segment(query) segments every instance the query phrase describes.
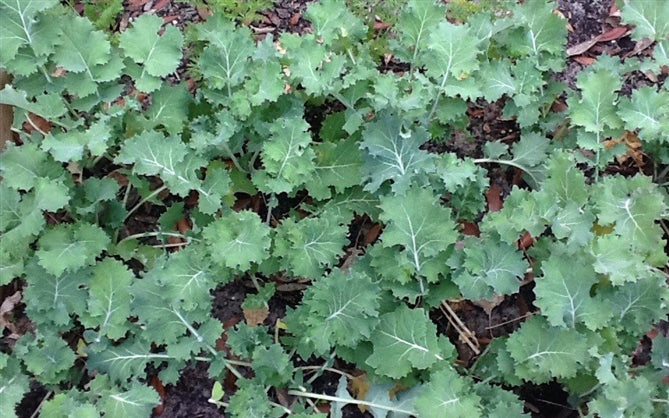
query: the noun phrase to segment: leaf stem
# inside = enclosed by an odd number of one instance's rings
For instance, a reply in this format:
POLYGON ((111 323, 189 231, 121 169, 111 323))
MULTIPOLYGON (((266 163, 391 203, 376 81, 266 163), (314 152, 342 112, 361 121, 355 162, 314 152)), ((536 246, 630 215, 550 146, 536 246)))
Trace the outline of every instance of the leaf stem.
POLYGON ((126 219, 137 210, 145 203, 155 196, 159 194, 163 191, 167 189, 167 185, 162 185, 151 193, 146 197, 143 199, 129 211, 125 218, 126 219))
POLYGON ((165 236, 181 238, 185 239, 189 241, 200 241, 199 239, 187 236, 180 233, 174 232, 154 231, 156 232, 146 232, 130 235, 122 239, 118 244, 128 240, 147 237, 165 236))
POLYGON ((521 170, 530 176, 537 186, 539 183, 536 177, 525 167, 512 161, 508 160, 495 159, 485 158, 481 158, 479 159, 475 159, 471 161, 476 164, 491 163, 503 164, 507 165, 512 166, 521 170))
POLYGON ((448 79, 448 72, 446 72, 443 77, 436 97, 432 107, 425 121, 424 125, 429 125, 429 123, 433 116, 436 111, 440 98, 441 94, 446 82, 448 79))
POLYGON ((224 142, 220 145, 223 147, 224 151, 228 153, 230 159, 233 163, 236 168, 243 173, 248 173, 248 171, 242 168, 238 160, 235 156, 234 154, 229 147, 227 143, 224 142))
POLYGON ((337 92, 333 92, 329 93, 334 97, 340 102, 348 109, 351 110, 355 110, 354 106, 344 97, 339 93, 337 92))
POLYGON ((415 411, 405 410, 398 408, 355 399, 351 398, 342 398, 334 396, 320 394, 295 390, 290 390, 286 393, 290 395, 302 397, 322 400, 334 402, 340 402, 348 404, 353 404, 367 406, 373 408, 377 408, 389 411, 392 411, 409 415, 415 414, 415 411))

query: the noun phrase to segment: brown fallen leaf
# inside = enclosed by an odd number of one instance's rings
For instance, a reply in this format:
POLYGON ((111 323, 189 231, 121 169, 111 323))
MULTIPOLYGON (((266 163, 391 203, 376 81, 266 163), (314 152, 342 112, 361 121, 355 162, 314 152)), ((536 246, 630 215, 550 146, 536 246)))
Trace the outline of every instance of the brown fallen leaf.
POLYGON ((605 42, 621 38, 625 36, 631 32, 627 26, 619 26, 608 30, 597 37, 599 40, 599 42, 605 42))
POLYGON ((486 193, 486 199, 489 212, 494 212, 498 211, 502 209, 503 205, 502 198, 501 200, 502 191, 501 187, 495 184, 491 185, 486 193))
MULTIPOLYGON (((13 121, 13 107, 9 105, 0 105, 0 152, 5 148, 7 142, 12 140, 12 133, 11 129, 13 121)), ((6 73, 4 69, 0 68, 0 90, 2 90, 6 84, 11 83, 11 74, 6 73)))
POLYGON ((596 61, 596 59, 591 57, 583 56, 574 56, 576 57, 572 57, 572 59, 580 64, 587 66, 590 65, 596 61))
POLYGON ((495 294, 491 300, 484 300, 472 301, 472 304, 483 309, 490 319, 493 310, 503 302, 505 298, 501 295, 495 294))
POLYGON ((243 314, 246 321, 249 326, 254 327, 260 325, 262 325, 269 314, 269 307, 263 307, 261 308, 253 309, 249 309, 243 308, 243 314))
POLYGON ((153 409, 154 415, 159 416, 164 412, 164 404, 167 397, 165 388, 158 376, 154 375, 150 380, 151 386, 156 390, 162 402, 153 409))
POLYGON ((480 235, 480 230, 476 223, 470 222, 462 222, 461 225, 461 229, 463 234, 466 235, 479 237, 480 235))
POLYGON ((386 29, 390 26, 388 23, 382 21, 376 20, 375 20, 373 24, 373 29, 377 31, 382 31, 386 29))
POLYGON ((18 334, 15 326, 11 319, 6 319, 6 317, 11 317, 11 313, 14 309, 17 304, 22 300, 22 294, 19 290, 10 296, 6 297, 0 306, 0 326, 9 330, 13 334, 18 334))
POLYGON ((600 42, 604 42, 609 41, 620 38, 628 34, 631 31, 625 26, 619 26, 611 29, 595 37, 568 48, 567 51, 568 56, 574 56, 583 54, 591 48, 596 44, 600 42))
MULTIPOLYGON (((365 373, 353 377, 350 381, 350 388, 351 392, 356 399, 361 400, 365 400, 368 392, 370 388, 370 384, 365 373)), ((363 412, 365 411, 361 409, 363 412)))
POLYGON ((290 25, 295 26, 298 24, 300 17, 301 19, 301 15, 300 13, 296 13, 292 15, 289 21, 290 25))
POLYGON ((159 0, 150 8, 153 10, 157 11, 162 9, 169 5, 171 2, 171 0, 159 0))
POLYGON ((526 250, 531 247, 534 243, 534 239, 530 233, 526 231, 523 235, 518 241, 518 248, 522 250, 526 250))

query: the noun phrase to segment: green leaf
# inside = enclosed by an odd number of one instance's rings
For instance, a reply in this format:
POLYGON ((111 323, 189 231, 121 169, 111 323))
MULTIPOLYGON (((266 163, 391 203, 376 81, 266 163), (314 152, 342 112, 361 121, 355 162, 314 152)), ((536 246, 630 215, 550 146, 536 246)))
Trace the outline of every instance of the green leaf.
POLYGON ((106 376, 98 376, 90 383, 92 391, 102 398, 99 401, 100 408, 104 413, 104 417, 115 418, 137 418, 150 416, 153 408, 160 403, 160 398, 154 389, 135 381, 131 382, 126 391, 110 385, 106 376))
POLYGON ((599 394, 588 404, 591 414, 598 416, 614 417, 659 416, 654 413, 652 399, 657 399, 656 392, 657 385, 650 381, 645 376, 637 376, 633 378, 626 376, 615 380, 604 386, 599 394))
POLYGON ((482 232, 490 233, 494 232, 500 236, 501 240, 509 244, 515 244, 525 230, 535 237, 541 235, 546 228, 549 219, 553 219, 558 208, 553 194, 546 192, 532 192, 514 187, 507 197, 501 210, 497 212, 490 212, 486 214, 480 227, 482 232))
MULTIPOLYGON (((159 280, 164 271, 160 268, 154 268, 141 280, 133 281, 130 292, 134 297, 131 303, 132 313, 138 318, 138 322, 143 325, 142 338, 160 344, 168 344, 167 353, 183 360, 190 359, 193 353, 199 353, 203 348, 211 352, 216 341, 222 334, 222 323, 210 316, 210 304, 204 304, 203 308, 186 311, 165 297, 166 287, 161 285, 159 280)), ((172 380, 179 379, 176 370, 166 370, 172 380)))
POLYGON ((111 53, 111 46, 104 32, 96 30, 93 25, 88 19, 70 15, 59 19, 61 33, 54 52, 53 59, 59 66, 71 73, 76 73, 80 75, 74 84, 67 79, 68 88, 80 96, 84 97, 97 91, 97 83, 103 81, 110 81, 120 76, 123 65, 120 59, 113 59, 111 53))
POLYGON ((481 399, 481 405, 483 410, 487 411, 487 418, 498 418, 519 417, 528 418, 532 415, 524 413, 524 402, 519 399, 513 392, 503 389, 499 386, 482 383, 477 383, 474 387, 476 393, 481 399))
POLYGON ((667 375, 669 371, 669 337, 665 336, 657 336, 653 341, 651 359, 651 363, 658 369, 663 371, 664 375, 667 375))
POLYGON ((484 62, 480 70, 480 76, 485 86, 483 93, 483 97, 489 102, 493 102, 499 99, 505 94, 511 96, 517 91, 516 82, 513 77, 510 70, 511 64, 507 61, 498 60, 484 62))
POLYGON ((580 208, 577 204, 567 204, 565 208, 559 210, 552 222, 551 229, 555 237, 559 239, 567 238, 566 244, 571 248, 583 246, 589 243, 593 237, 592 228, 595 218, 590 207, 580 208))
POLYGON ((96 346, 89 346, 87 366, 90 370, 95 370, 105 374, 101 375, 115 382, 125 382, 129 377, 142 375, 149 361, 157 367, 163 362, 174 358, 164 353, 153 353, 150 344, 143 344, 137 341, 129 340, 118 345, 105 347, 101 350, 93 350, 90 348, 96 346))
POLYGON ((46 55, 53 44, 49 41, 48 33, 43 33, 44 17, 40 12, 49 8, 56 4, 56 0, 45 0, 41 1, 29 0, 0 0, 0 7, 0 25, 4 28, 0 33, 0 43, 2 47, 0 51, 0 67, 4 67, 7 62, 15 58, 20 48, 27 46, 33 50, 35 55, 46 55))
POLYGON ((463 80, 480 67, 476 56, 481 52, 478 46, 478 42, 467 25, 456 25, 442 19, 428 36, 428 51, 424 58, 428 76, 438 79, 442 79, 441 88, 445 87, 447 79, 463 80))
POLYGON ((446 410, 449 417, 460 417, 464 418, 477 417, 482 417, 482 412, 480 406, 481 398, 473 392, 471 384, 467 381, 451 368, 447 367, 431 374, 429 382, 424 385, 419 391, 419 394, 415 402, 415 406, 418 413, 421 417, 432 418, 443 417, 446 410))
POLYGON ((584 335, 571 328, 551 327, 543 317, 535 316, 522 324, 521 328, 510 336, 507 341, 507 348, 515 363, 515 374, 520 378, 537 383, 547 382, 552 378, 567 378, 575 376, 580 365, 585 365, 589 360, 588 350, 590 346, 584 335))
POLYGON ((367 359, 366 364, 372 367, 378 374, 398 379, 407 375, 414 369, 427 369, 438 361, 443 361, 445 357, 444 353, 436 334, 436 326, 431 322, 422 308, 410 309, 402 303, 395 311, 382 315, 379 319, 379 324, 374 331, 370 339, 374 346, 373 354, 367 359))
POLYGON ((94 341, 98 343, 103 335, 113 340, 123 337, 128 329, 127 319, 130 315, 130 302, 131 296, 129 290, 134 275, 120 262, 111 258, 106 258, 95 266, 89 289, 90 295, 87 314, 81 318, 84 325, 89 328, 97 328, 98 335, 94 341))
POLYGON ((292 380, 293 368, 289 355, 285 353, 281 345, 275 343, 267 347, 260 346, 256 348, 253 353, 252 361, 253 369, 255 373, 254 379, 260 381, 265 385, 280 386, 287 384, 292 380))
POLYGON ((317 354, 325 354, 333 347, 345 346, 353 347, 363 339, 368 339, 378 322, 379 296, 380 290, 377 284, 372 282, 370 278, 364 273, 353 272, 347 275, 337 268, 330 274, 317 280, 305 293, 302 304, 295 312, 297 318, 306 328, 302 338, 314 345, 317 354))
POLYGON ((260 263, 269 256, 268 251, 270 247, 269 227, 261 221, 256 213, 250 211, 232 212, 215 221, 206 227, 203 232, 203 237, 211 252, 212 259, 219 264, 231 268, 237 268, 243 271, 248 270, 252 263, 260 263))
POLYGON ((183 129, 184 121, 188 121, 188 107, 192 99, 187 87, 184 82, 174 86, 166 84, 152 94, 152 100, 151 105, 146 111, 145 115, 149 120, 152 127, 162 125, 169 135, 177 135, 181 133, 183 129))
POLYGON ((555 5, 552 1, 538 0, 529 0, 518 6, 513 10, 514 17, 519 28, 519 36, 513 38, 512 48, 522 54, 534 57, 536 65, 542 70, 549 69, 558 70, 563 64, 554 65, 555 60, 547 59, 552 55, 563 54, 566 41, 567 30, 564 20, 553 13, 555 5))
POLYGON ((119 45, 130 58, 136 63, 142 65, 141 70, 135 77, 137 87, 141 90, 149 91, 154 90, 143 84, 143 80, 155 77, 163 77, 175 71, 182 57, 183 36, 177 28, 171 25, 167 25, 162 35, 157 34, 163 25, 163 20, 156 15, 143 14, 134 21, 132 27, 121 33, 119 45))
POLYGON ((360 181, 360 173, 362 162, 360 149, 358 147, 358 142, 354 136, 336 143, 330 142, 323 142, 314 146, 314 151, 316 155, 315 168, 312 176, 307 180, 305 185, 312 197, 320 200, 330 198, 332 194, 331 187, 338 193, 342 193, 347 188, 358 185, 360 181))
POLYGON ((661 319, 666 313, 666 304, 669 299, 669 291, 664 283, 662 274, 657 274, 653 277, 648 277, 636 282, 627 283, 619 287, 606 289, 602 293, 602 297, 608 299, 613 306, 615 324, 631 334, 640 337, 652 324, 661 319))
POLYGON ((644 86, 633 91, 630 98, 625 97, 621 98, 618 108, 618 114, 625 123, 625 128, 630 131, 638 130, 638 135, 641 140, 651 142, 656 141, 662 143, 669 142, 669 95, 665 92, 659 92, 655 89, 648 86, 644 86))
POLYGON ((0 228, 3 232, 3 249, 12 254, 23 257, 28 244, 34 241, 33 237, 39 234, 46 225, 43 211, 57 211, 69 202, 68 187, 61 183, 42 178, 38 178, 35 190, 21 196, 17 191, 9 189, 4 183, 0 186, 0 228))
POLYGON ((257 106, 265 102, 275 102, 283 94, 285 87, 281 65, 278 61, 269 61, 256 64, 254 61, 254 70, 250 78, 244 85, 244 90, 250 94, 249 100, 253 105, 257 106))
POLYGON ((263 163, 265 167, 265 171, 255 171, 253 178, 254 184, 260 189, 277 193, 293 191, 312 176, 315 169, 313 161, 315 157, 313 149, 309 146, 311 142, 311 136, 308 131, 309 125, 300 117, 288 117, 277 120, 270 128, 271 138, 263 144, 263 163))
POLYGON ((110 241, 106 233, 97 226, 84 223, 71 224, 60 224, 48 230, 38 241, 38 249, 35 254, 38 258, 38 264, 51 274, 58 276, 66 271, 73 272, 85 266, 94 264, 96 257, 106 248, 110 241))
POLYGON ((434 1, 418 0, 411 0, 403 7, 402 12, 395 27, 395 29, 399 35, 397 41, 391 41, 391 45, 395 54, 399 58, 405 62, 412 63, 416 62, 416 58, 423 53, 427 46, 427 40, 429 35, 443 18, 445 14, 444 6, 440 3, 436 4, 434 1))
POLYGON ((299 36, 292 34, 283 34, 281 38, 282 45, 286 50, 286 56, 290 61, 289 67, 291 80, 300 83, 307 94, 316 95, 331 91, 343 70, 343 66, 346 59, 340 55, 333 54, 322 44, 317 41, 314 35, 299 36))
POLYGON ((327 214, 314 218, 306 218, 296 222, 292 219, 284 220, 280 226, 276 228, 274 256, 283 258, 282 267, 294 275, 316 279, 320 277, 327 268, 333 265, 344 252, 344 248, 348 242, 346 236, 348 229, 340 220, 327 214))
POLYGON ((14 89, 13 86, 8 84, 0 92, 0 104, 6 104, 31 112, 49 119, 60 117, 66 113, 67 109, 61 97, 53 94, 38 95, 35 102, 28 101, 26 92, 14 89))
POLYGON ((669 4, 661 2, 652 2, 641 0, 625 0, 622 8, 621 6, 621 17, 624 23, 634 25, 635 27, 632 33, 632 39, 639 41, 645 38, 658 41, 666 39, 669 34, 669 4))
POLYGON ((116 158, 116 162, 126 164, 135 163, 133 170, 136 174, 151 175, 168 175, 175 176, 179 167, 179 163, 183 162, 187 149, 184 143, 177 138, 172 136, 165 138, 161 133, 154 131, 146 131, 128 140, 124 143, 120 153, 116 158))
POLYGON ((219 89, 226 88, 229 97, 231 93, 231 88, 241 84, 247 76, 250 62, 249 58, 254 54, 254 48, 250 30, 245 27, 235 27, 234 23, 228 20, 221 15, 214 15, 204 23, 197 26, 198 39, 206 40, 209 44, 204 50, 198 61, 199 66, 203 76, 211 87, 219 89))
POLYGON ((3 183, 12 188, 20 190, 30 190, 38 184, 42 178, 46 178, 55 179, 64 175, 64 171, 61 166, 53 161, 46 153, 41 150, 33 143, 28 143, 21 146, 16 146, 11 144, 0 155, 0 171, 3 177, 3 183))
POLYGON ((418 148, 429 140, 428 132, 421 128, 412 129, 404 124, 399 116, 386 112, 378 114, 374 121, 366 125, 363 135, 364 139, 360 144, 361 148, 365 150, 363 170, 367 183, 364 190, 372 192, 376 192, 385 180, 393 180, 392 188, 395 193, 404 194, 414 178, 423 173, 434 171, 434 156, 418 148))
POLYGON ((596 272, 602 274, 606 275, 614 286, 619 286, 626 282, 644 280, 644 278, 655 275, 651 267, 646 264, 644 258, 638 254, 633 249, 633 243, 628 239, 610 234, 595 238, 591 245, 591 252, 595 259, 593 266, 596 272))
POLYGON ((622 127, 622 122, 616 112, 618 99, 616 91, 620 89, 622 82, 619 76, 613 72, 605 69, 581 73, 577 80, 577 85, 581 92, 580 100, 577 96, 569 98, 567 102, 569 107, 568 112, 574 124, 582 127, 588 132, 603 134, 609 129, 616 129, 622 127))
POLYGON ((272 338, 268 332, 267 326, 260 326, 252 327, 243 322, 237 324, 231 329, 227 331, 227 340, 226 342, 230 349, 234 354, 243 358, 251 358, 253 352, 256 347, 264 346, 268 346, 272 344, 272 338))
POLYGON ((566 153, 561 153, 554 156, 549 160, 547 170, 547 178, 543 185, 543 190, 554 199, 558 199, 556 203, 566 206, 568 204, 575 204, 579 206, 584 206, 588 199, 589 189, 586 185, 585 181, 585 177, 566 153))
POLYGON ((254 380, 241 379, 237 381, 238 390, 230 397, 226 411, 231 417, 238 418, 278 418, 284 415, 284 411, 271 405, 268 399, 264 386, 254 380))
POLYGON ((338 38, 342 39, 347 38, 362 39, 366 34, 366 29, 361 20, 350 11, 342 0, 323 0, 319 2, 310 4, 304 16, 311 21, 314 30, 313 33, 320 39, 327 44, 338 38))
POLYGON ((216 285, 225 283, 234 278, 226 271, 215 268, 207 255, 207 249, 199 245, 191 244, 187 248, 176 253, 169 258, 161 275, 161 282, 165 286, 164 297, 170 301, 172 305, 178 306, 187 311, 197 308, 209 308, 211 298, 209 293, 216 285))
POLYGON ((465 270, 460 274, 456 275, 453 280, 459 287, 464 297, 474 300, 487 299, 491 300, 494 295, 506 295, 518 292, 522 280, 529 265, 521 253, 512 245, 502 242, 496 242, 491 236, 484 239, 478 240, 471 239, 465 242, 463 266, 465 270))
POLYGON ((575 263, 571 262, 575 256, 554 252, 542 265, 543 276, 536 279, 535 293, 537 298, 534 303, 552 326, 575 328, 579 323, 583 323, 590 329, 595 330, 605 325, 612 316, 610 305, 599 296, 590 296, 591 288, 599 281, 591 263, 587 263, 588 257, 583 254, 576 253, 583 262, 575 263))
POLYGON ((23 372, 20 365, 20 360, 5 353, 0 353, 0 383, 0 405, 2 405, 4 413, 7 414, 7 418, 13 418, 17 417, 16 412, 16 407, 26 393, 30 390, 29 379, 23 372))
POLYGON ((91 281, 91 269, 81 269, 75 272, 66 272, 57 276, 48 273, 34 262, 27 264, 26 273, 26 280, 28 284, 24 292, 27 312, 32 320, 44 323, 52 323, 58 326, 72 326, 70 315, 76 314, 81 315, 86 311, 86 302, 88 295, 85 288, 91 281))
POLYGON ((661 246, 662 240, 662 231, 655 221, 660 218, 667 208, 662 195, 649 177, 639 175, 629 178, 624 178, 620 176, 606 177, 601 182, 594 186, 593 195, 598 197, 594 203, 599 225, 613 225, 615 233, 631 242, 634 249, 644 252, 652 252, 661 246))
MULTIPOLYGON (((416 274, 425 274, 424 268, 431 259, 454 243, 457 237, 455 230, 456 225, 451 216, 450 210, 441 206, 435 194, 428 188, 420 188, 413 186, 407 190, 406 196, 393 196, 381 197, 381 212, 380 219, 387 224, 381 238, 384 247, 402 246, 402 258, 408 259, 416 274)), ((435 276, 427 279, 436 280, 435 276)))
POLYGON ((101 156, 107 151, 107 142, 111 135, 110 129, 107 120, 101 120, 94 123, 85 131, 72 130, 66 133, 60 132, 53 134, 49 133, 42 142, 41 148, 51 154, 56 161, 63 162, 73 162, 80 161, 84 156, 84 150, 88 149, 93 156, 101 156))
POLYGON ((26 334, 19 339, 14 347, 13 354, 22 359, 28 371, 34 375, 39 376, 40 381, 46 384, 57 384, 68 378, 68 373, 73 366, 76 357, 74 353, 64 340, 51 331, 37 337, 31 334, 26 334))

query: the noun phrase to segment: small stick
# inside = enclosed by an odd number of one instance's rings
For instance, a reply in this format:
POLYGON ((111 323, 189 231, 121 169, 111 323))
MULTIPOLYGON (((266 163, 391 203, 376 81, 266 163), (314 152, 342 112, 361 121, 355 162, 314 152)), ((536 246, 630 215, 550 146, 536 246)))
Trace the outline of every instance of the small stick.
POLYGON ((450 307, 446 301, 442 301, 440 308, 448 320, 453 326, 456 330, 460 336, 470 348, 476 355, 480 355, 480 351, 476 344, 473 343, 470 336, 474 335, 472 331, 467 328, 457 315, 450 307))

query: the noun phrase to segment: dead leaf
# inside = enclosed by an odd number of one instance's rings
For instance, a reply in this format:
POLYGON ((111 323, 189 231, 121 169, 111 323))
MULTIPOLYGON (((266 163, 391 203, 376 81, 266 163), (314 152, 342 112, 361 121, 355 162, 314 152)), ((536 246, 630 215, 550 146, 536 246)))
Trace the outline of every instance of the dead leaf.
MULTIPOLYGON (((7 142, 12 140, 12 133, 11 129, 13 122, 13 114, 14 110, 12 106, 8 105, 0 105, 0 152, 5 148, 7 142)), ((11 75, 5 72, 5 70, 0 68, 0 90, 2 90, 6 84, 11 83, 11 75)))
POLYGON ((165 388, 158 376, 154 375, 150 380, 151 385, 156 391, 159 395, 162 402, 153 409, 154 415, 161 415, 164 411, 164 404, 167 397, 165 388))
POLYGON ((289 21, 290 25, 295 26, 298 24, 300 17, 301 19, 301 15, 300 13, 296 13, 292 15, 289 21))
POLYGON ((493 295, 493 298, 490 300, 484 300, 472 301, 472 304, 483 309, 490 319, 492 311, 504 301, 504 296, 500 295, 493 295))
POLYGON ((618 39, 625 36, 630 33, 630 29, 625 26, 619 26, 611 29, 603 33, 597 37, 600 42, 605 42, 613 40, 618 39))
POLYGON ((169 16, 164 16, 163 18, 164 24, 170 24, 174 22, 178 21, 179 17, 178 15, 171 15, 169 16))
POLYGON ((196 7, 197 12, 200 18, 204 21, 206 21, 208 17, 212 16, 214 14, 213 13, 209 8, 205 7, 196 7))
POLYGON ((50 122, 42 117, 36 114, 32 113, 28 113, 27 121, 23 125, 23 130, 27 133, 31 133, 37 130, 38 132, 46 134, 50 132, 52 127, 50 122))
POLYGON ((534 239, 530 233, 526 231, 523 235, 518 241, 518 245, 519 249, 524 250, 526 250, 531 247, 534 243, 534 239))
POLYGON ((381 225, 379 224, 375 224, 369 228, 365 235, 363 243, 366 245, 368 245, 376 241, 382 229, 381 225))
POLYGON ((368 392, 370 388, 370 384, 365 373, 353 377, 350 381, 349 387, 351 392, 356 399, 361 400, 365 400, 368 392))
POLYGON ((479 237, 480 235, 480 230, 476 223, 468 222, 462 222, 461 225, 461 229, 463 234, 466 235, 479 237))
POLYGON ((191 230, 191 226, 187 219, 185 218, 181 218, 176 224, 176 229, 179 233, 184 234, 191 230))
POLYGON ((127 5, 128 10, 138 10, 142 9, 144 5, 148 3, 151 0, 129 0, 128 3, 128 7, 127 5))
POLYGON ((575 56, 577 57, 572 57, 572 59, 582 65, 586 66, 590 65, 596 61, 596 59, 591 57, 583 56, 575 56))
POLYGON ((269 314, 269 307, 263 307, 256 309, 249 309, 243 308, 243 314, 246 321, 249 326, 254 327, 263 324, 265 320, 269 314))
POLYGON ((377 31, 381 31, 387 29, 390 25, 387 23, 382 21, 376 20, 375 20, 373 25, 373 29, 377 31))
POLYGON ((587 51, 598 42, 597 37, 585 41, 571 47, 567 49, 567 53, 571 58, 571 56, 580 55, 587 51))
POLYGON ((62 78, 66 76, 68 72, 62 67, 58 66, 50 75, 51 77, 56 78, 62 78))
POLYGON ((486 199, 488 207, 488 212, 495 212, 501 210, 503 206, 503 203, 501 198, 502 190, 500 186, 493 184, 486 193, 486 199))
POLYGON ((17 334, 16 328, 11 320, 5 319, 6 316, 10 317, 12 315, 9 315, 14 309, 17 304, 22 300, 22 294, 19 290, 10 296, 6 297, 0 306, 0 326, 9 329, 12 334, 17 334))
POLYGON ((170 1, 172 0, 159 0, 150 8, 153 10, 157 11, 162 9, 172 2, 170 1))

